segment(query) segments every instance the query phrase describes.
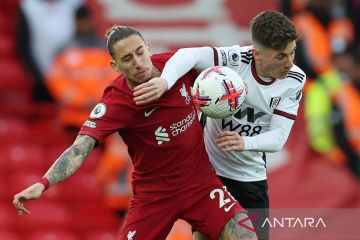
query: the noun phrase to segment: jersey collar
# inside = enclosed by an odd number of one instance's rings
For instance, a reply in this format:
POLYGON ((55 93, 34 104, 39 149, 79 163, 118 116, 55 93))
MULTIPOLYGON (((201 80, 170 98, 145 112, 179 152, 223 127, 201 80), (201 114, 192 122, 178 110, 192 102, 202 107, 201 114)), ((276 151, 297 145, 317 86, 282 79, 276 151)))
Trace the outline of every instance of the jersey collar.
POLYGON ((273 80, 268 82, 267 81, 263 81, 258 75, 256 71, 255 65, 255 61, 253 56, 253 59, 251 63, 251 71, 254 78, 259 84, 264 85, 270 85, 275 82, 275 79, 271 79, 273 80))

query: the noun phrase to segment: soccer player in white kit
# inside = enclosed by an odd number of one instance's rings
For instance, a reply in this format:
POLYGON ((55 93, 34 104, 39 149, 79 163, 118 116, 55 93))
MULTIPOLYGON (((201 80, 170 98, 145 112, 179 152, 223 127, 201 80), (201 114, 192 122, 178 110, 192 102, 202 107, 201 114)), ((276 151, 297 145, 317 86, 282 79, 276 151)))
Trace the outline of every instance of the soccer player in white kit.
POLYGON ((206 148, 211 162, 216 170, 217 174, 233 196, 249 211, 249 217, 256 213, 256 221, 252 221, 259 239, 269 239, 269 226, 262 226, 265 220, 269 215, 269 201, 267 189, 266 157, 265 152, 275 152, 281 150, 287 139, 296 117, 306 78, 305 73, 293 63, 295 52, 297 35, 295 27, 287 17, 277 11, 265 11, 253 18, 250 23, 252 46, 211 47, 191 48, 180 49, 167 63, 160 78, 151 80, 135 89, 135 100, 137 104, 146 104, 161 95, 164 88, 171 88, 180 77, 193 68, 201 71, 209 67, 218 65, 232 68, 242 77, 248 88, 248 94, 240 110, 231 117, 223 119, 215 119, 207 118, 204 130, 206 148))

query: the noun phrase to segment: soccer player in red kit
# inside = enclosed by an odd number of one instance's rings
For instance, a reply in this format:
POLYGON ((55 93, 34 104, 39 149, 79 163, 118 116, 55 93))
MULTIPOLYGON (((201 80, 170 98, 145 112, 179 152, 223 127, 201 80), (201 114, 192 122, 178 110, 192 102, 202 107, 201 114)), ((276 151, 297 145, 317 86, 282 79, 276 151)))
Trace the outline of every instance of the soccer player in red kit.
MULTIPOLYGON (((226 190, 217 177, 208 159, 203 140, 202 130, 197 118, 196 110, 190 95, 190 87, 196 77, 196 72, 190 72, 183 77, 166 93, 159 99, 147 105, 136 105, 133 99, 133 88, 142 83, 154 77, 159 77, 166 62, 173 54, 160 54, 151 56, 150 49, 139 32, 131 27, 115 26, 107 31, 107 46, 112 59, 110 63, 114 69, 122 74, 109 85, 105 90, 102 98, 92 111, 89 118, 82 127, 73 145, 59 157, 40 181, 14 196, 14 204, 20 214, 29 212, 23 205, 23 201, 39 198, 44 190, 48 187, 58 183, 72 175, 81 165, 94 147, 112 133, 118 132, 128 147, 128 151, 134 165, 134 170, 132 184, 134 195, 119 238, 124 240, 149 239, 154 240, 165 239, 176 219, 183 219, 190 223, 194 228, 204 233, 211 239, 256 239, 255 234, 246 227, 240 226, 238 222, 248 217, 245 211, 226 190)), ((242 223, 252 227, 250 220, 242 223)))

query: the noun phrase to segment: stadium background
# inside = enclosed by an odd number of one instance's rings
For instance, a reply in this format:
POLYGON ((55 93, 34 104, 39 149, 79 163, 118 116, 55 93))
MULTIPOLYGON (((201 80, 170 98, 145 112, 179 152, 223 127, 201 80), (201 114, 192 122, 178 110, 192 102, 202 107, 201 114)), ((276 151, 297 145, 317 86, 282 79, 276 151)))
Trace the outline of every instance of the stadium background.
MULTIPOLYGON (((12 195, 38 180, 62 151, 72 143, 74 135, 63 130, 62 126, 56 121, 56 103, 39 103, 31 100, 31 90, 32 84, 20 59, 16 53, 14 36, 16 29, 19 0, 7 0, 0 3, 0 151, 0 239, 14 240, 19 239, 41 240, 71 239, 107 240, 114 239, 122 220, 103 204, 103 194, 94 179, 94 170, 98 163, 99 151, 94 152, 79 171, 68 180, 48 190, 39 201, 26 203, 32 214, 28 216, 18 216, 12 205, 12 195)), ((207 45, 220 46, 249 43, 248 21, 259 11, 267 9, 279 9, 279 3, 275 0, 260 0, 256 1, 234 0, 221 1, 217 0, 90 0, 86 2, 94 17, 98 33, 102 36, 106 28, 114 24, 129 25, 139 29, 149 43, 154 53, 172 50, 182 47, 207 45)), ((280 152, 269 156, 268 164, 271 208, 360 208, 359 184, 346 167, 334 164, 325 156, 314 151, 310 148, 307 134, 304 130, 306 123, 301 105, 297 120, 285 148, 280 152)), ((189 226, 181 222, 176 224, 169 239, 191 239, 189 226)))

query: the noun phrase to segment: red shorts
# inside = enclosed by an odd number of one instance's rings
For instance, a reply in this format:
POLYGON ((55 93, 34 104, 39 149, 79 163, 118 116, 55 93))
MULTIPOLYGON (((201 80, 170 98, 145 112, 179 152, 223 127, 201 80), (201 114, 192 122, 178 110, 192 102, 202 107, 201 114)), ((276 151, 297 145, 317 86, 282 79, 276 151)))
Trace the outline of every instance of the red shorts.
POLYGON ((139 239, 146 240, 158 240, 165 239, 170 231, 174 223, 178 219, 184 219, 195 229, 207 235, 212 239, 217 239, 223 228, 228 221, 239 212, 246 212, 239 204, 226 190, 217 177, 209 176, 209 178, 203 179, 180 189, 178 191, 144 196, 138 195, 133 199, 120 234, 119 240, 139 239))

